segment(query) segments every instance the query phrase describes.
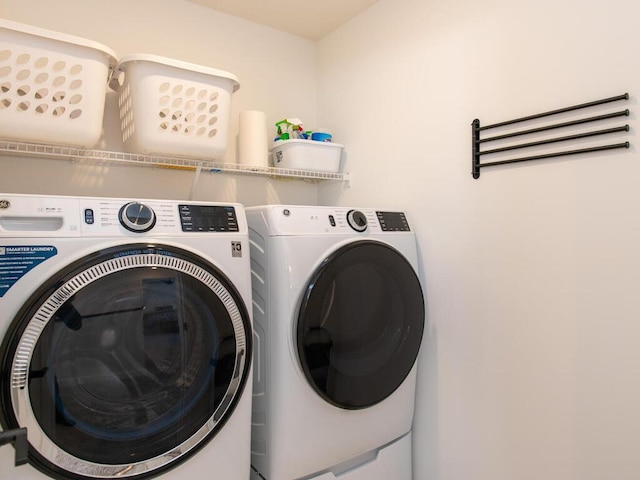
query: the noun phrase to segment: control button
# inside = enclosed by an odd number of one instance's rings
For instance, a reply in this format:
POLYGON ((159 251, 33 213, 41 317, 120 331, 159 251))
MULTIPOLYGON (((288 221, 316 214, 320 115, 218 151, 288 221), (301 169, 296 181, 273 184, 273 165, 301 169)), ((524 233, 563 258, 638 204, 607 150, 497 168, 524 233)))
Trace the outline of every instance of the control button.
POLYGON ((330 215, 328 216, 329 220, 331 226, 334 227, 336 226, 336 222, 334 216, 332 215, 330 215))
POLYGON ((351 228, 358 232, 364 232, 367 228, 367 220, 365 215, 361 211, 355 210, 350 210, 347 214, 347 222, 351 228))
POLYGON ((130 202, 122 207, 119 212, 119 220, 123 227, 133 232, 140 233, 146 232, 150 230, 155 226, 156 220, 155 212, 150 207, 138 202, 130 202))
POLYGON ((88 208, 84 210, 84 220, 86 224, 90 225, 94 224, 95 219, 94 212, 92 209, 88 208))

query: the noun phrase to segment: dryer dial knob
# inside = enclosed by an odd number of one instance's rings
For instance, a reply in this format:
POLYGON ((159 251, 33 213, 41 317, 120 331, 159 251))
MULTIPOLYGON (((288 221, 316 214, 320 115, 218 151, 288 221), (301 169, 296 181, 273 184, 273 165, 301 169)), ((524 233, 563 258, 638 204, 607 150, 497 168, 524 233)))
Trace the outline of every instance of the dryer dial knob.
POLYGON ((351 228, 358 232, 364 232, 367 228, 367 220, 365 215, 361 211, 355 210, 350 210, 347 214, 347 222, 351 228))
POLYGON ((123 227, 133 232, 140 233, 146 232, 150 230, 155 226, 156 220, 155 212, 148 206, 138 202, 131 202, 124 205, 119 212, 119 220, 123 227))

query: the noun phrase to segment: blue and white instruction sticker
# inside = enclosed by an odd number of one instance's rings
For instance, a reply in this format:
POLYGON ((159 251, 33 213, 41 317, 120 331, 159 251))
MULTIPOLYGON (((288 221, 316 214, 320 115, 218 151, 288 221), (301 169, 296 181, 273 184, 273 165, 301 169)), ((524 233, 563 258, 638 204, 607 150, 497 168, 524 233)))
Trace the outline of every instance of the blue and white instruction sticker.
POLYGON ((57 249, 55 246, 41 245, 34 246, 30 245, 6 246, 0 245, 0 298, 21 278, 32 269, 57 254, 57 249))

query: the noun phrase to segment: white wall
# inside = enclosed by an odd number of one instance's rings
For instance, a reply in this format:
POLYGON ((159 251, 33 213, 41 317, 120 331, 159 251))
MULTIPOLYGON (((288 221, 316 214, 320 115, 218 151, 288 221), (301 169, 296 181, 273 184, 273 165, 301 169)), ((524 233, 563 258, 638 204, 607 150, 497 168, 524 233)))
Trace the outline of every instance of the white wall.
MULTIPOLYGON (((114 50, 119 58, 136 53, 154 54, 228 71, 239 77, 241 88, 232 96, 231 131, 228 149, 223 161, 235 162, 238 113, 244 110, 260 110, 266 112, 270 133, 275 134, 275 122, 286 117, 299 117, 312 127, 317 119, 315 44, 310 41, 208 9, 184 0, 24 0, 0 0, 0 17, 90 39, 103 44, 114 50)), ((191 190, 194 173, 156 168, 90 166, 55 160, 31 160, 1 156, 0 191, 10 192, 118 196, 145 198, 186 198, 191 190)), ((271 202, 296 203, 315 203, 317 199, 317 185, 311 183, 229 175, 202 174, 197 183, 194 198, 200 200, 239 201, 248 205, 271 202)), ((107 95, 104 136, 97 148, 122 151, 115 92, 107 95)))
POLYGON ((601 2, 563 1, 381 0, 369 10, 319 42, 319 121, 331 126, 348 148, 348 168, 354 177, 352 188, 336 193, 334 185, 320 186, 320 201, 359 205, 393 205, 407 209, 423 255, 428 327, 420 363, 418 410, 415 426, 415 480, 556 480, 637 479, 640 471, 640 349, 640 309, 637 299, 640 282, 639 172, 637 125, 640 76, 637 52, 640 7, 631 0, 601 2), (487 124, 628 92, 632 99, 616 107, 632 109, 630 133, 620 137, 632 142, 632 149, 485 169, 478 181, 471 177, 471 123, 475 117, 487 124))
MULTIPOLYGON (((317 44, 208 10, 182 0, 0 0, 0 16, 89 38, 110 46, 121 56, 131 53, 153 53, 220 68, 238 74, 242 87, 233 97, 232 132, 237 131, 237 113, 248 108, 267 111, 270 123, 291 114, 330 128, 347 148, 347 170, 353 174, 352 188, 328 182, 322 185, 231 176, 201 178, 194 198, 206 200, 236 200, 249 204, 274 202, 382 205, 407 209, 423 255, 428 327, 422 354, 415 435, 415 480, 584 480, 637 478, 640 462, 636 455, 640 428, 640 355, 636 349, 640 335, 637 297, 640 230, 635 210, 640 196, 634 182, 640 172, 637 144, 637 104, 640 69, 636 60, 639 7, 630 0, 612 0, 606 3, 567 1, 383 0, 317 44), (629 140, 635 145, 628 151, 486 169, 478 181, 470 176, 470 122, 476 117, 487 123, 627 92, 632 93, 629 140)), ((87 166, 55 161, 0 157, 0 191, 184 198, 190 189, 193 174, 159 169, 87 166)), ((118 146, 113 99, 108 99, 104 147, 118 146)), ((225 159, 235 159, 233 144, 225 159)))

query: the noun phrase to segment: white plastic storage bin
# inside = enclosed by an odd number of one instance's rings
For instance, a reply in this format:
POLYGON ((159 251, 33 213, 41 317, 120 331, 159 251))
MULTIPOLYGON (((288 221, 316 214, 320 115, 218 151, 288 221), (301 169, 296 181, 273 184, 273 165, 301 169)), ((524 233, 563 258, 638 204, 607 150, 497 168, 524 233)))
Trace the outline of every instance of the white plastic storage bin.
POLYGON ((340 168, 341 153, 343 145, 335 143, 300 139, 291 139, 287 140, 279 140, 275 141, 271 150, 273 166, 278 168, 282 168, 331 172, 338 172, 340 168))
POLYGON ((213 160, 219 160, 224 154, 228 144, 231 96, 239 87, 239 81, 233 74, 215 69, 157 56, 140 54, 123 57, 119 66, 121 79, 118 99, 124 148, 131 153, 177 156, 213 160))
POLYGON ((31 26, 0 19, 0 137, 18 141, 85 147, 92 147, 99 141, 102 131, 106 91, 110 76, 117 65, 116 55, 108 48, 92 41, 31 26))

